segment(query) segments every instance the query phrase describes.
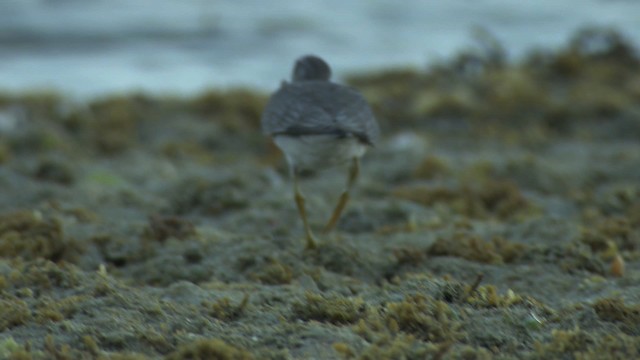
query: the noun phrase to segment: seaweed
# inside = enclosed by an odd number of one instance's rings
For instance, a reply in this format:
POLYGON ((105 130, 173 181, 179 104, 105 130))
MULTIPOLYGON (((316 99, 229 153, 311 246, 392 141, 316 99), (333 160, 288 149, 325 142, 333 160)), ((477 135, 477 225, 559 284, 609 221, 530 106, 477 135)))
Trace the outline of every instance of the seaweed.
POLYGON ((121 96, 123 97, 113 97, 101 99, 94 101, 89 105, 89 116, 92 120, 93 125, 90 129, 90 136, 91 142, 100 153, 106 155, 116 155, 132 147, 138 139, 137 125, 145 115, 135 98, 121 96))
POLYGON ((360 298, 352 298, 333 295, 325 296, 307 292, 303 302, 297 301, 292 304, 292 311, 295 317, 304 320, 314 320, 332 323, 337 325, 354 323, 363 317, 366 311, 366 306, 364 300, 360 298))
POLYGON ((53 218, 46 218, 40 212, 23 210, 0 215, 0 254, 4 257, 22 257, 26 259, 35 259, 40 258, 55 261, 76 259, 84 250, 80 243, 72 239, 65 237, 60 221, 53 218))
POLYGON ((13 327, 25 324, 32 316, 28 306, 25 301, 17 299, 0 299, 0 331, 4 331, 13 327))
POLYGON ((190 101, 190 108, 205 118, 220 123, 224 129, 233 133, 245 133, 259 129, 259 120, 263 109, 266 104, 267 98, 263 95, 250 90, 241 89, 227 91, 211 90, 207 91, 190 101))
POLYGON ((478 218, 484 218, 494 216, 501 219, 509 219, 528 216, 536 213, 536 208, 522 193, 520 189, 512 182, 494 181, 488 181, 478 186, 463 186, 458 189, 441 186, 429 186, 423 185, 401 186, 393 190, 392 194, 399 198, 409 200, 430 207, 440 205, 447 206, 453 210, 469 217, 478 218))
POLYGON ((148 225, 143 232, 143 237, 149 239, 160 242, 164 242, 169 238, 175 238, 181 240, 193 237, 197 235, 195 227, 192 222, 186 219, 174 216, 168 216, 152 215, 149 216, 148 225))
POLYGON ((631 335, 637 335, 640 330, 640 305, 626 305, 623 300, 619 298, 605 298, 597 301, 593 304, 593 309, 601 320, 618 323, 621 324, 624 331, 631 335))
POLYGON ((186 360, 188 359, 195 360, 217 359, 224 360, 249 360, 254 358, 250 352, 244 349, 235 347, 219 339, 200 339, 192 342, 181 345, 177 350, 167 355, 166 360, 186 360))
POLYGON ((449 165, 442 159, 432 155, 429 155, 423 159, 421 163, 416 167, 413 174, 415 178, 429 180, 446 175, 450 172, 449 165))
POLYGON ((236 305, 232 304, 230 299, 228 297, 224 297, 214 302, 204 302, 203 305, 207 310, 208 314, 213 317, 225 321, 230 321, 235 320, 242 316, 246 309, 249 301, 249 295, 245 294, 241 301, 236 305))
POLYGON ((450 238, 439 237, 427 250, 427 254, 434 256, 454 256, 477 262, 493 264, 511 263, 522 257, 527 252, 527 247, 523 244, 514 243, 500 237, 495 237, 490 241, 486 241, 474 234, 465 232, 457 232, 450 238))
POLYGON ((415 336, 426 341, 435 342, 446 342, 453 341, 458 338, 460 325, 454 318, 453 312, 446 303, 426 296, 418 295, 408 296, 402 302, 391 302, 385 306, 386 311, 385 320, 391 330, 396 329, 415 336))
POLYGON ((637 358, 640 354, 640 342, 637 337, 633 337, 622 334, 609 334, 599 335, 593 334, 579 328, 575 328, 570 330, 553 330, 551 334, 551 339, 547 342, 537 342, 535 345, 535 351, 529 358, 534 359, 564 358, 571 359, 575 358, 589 360, 604 359, 626 359, 637 358))
MULTIPOLYGON (((477 47, 464 52, 447 62, 426 71, 393 70, 372 76, 354 76, 348 79, 351 84, 361 89, 373 106, 384 128, 399 129, 413 126, 428 127, 444 118, 451 124, 467 119, 476 131, 483 133, 488 129, 487 125, 520 129, 517 139, 529 136, 527 129, 543 128, 547 136, 576 134, 584 124, 605 116, 619 122, 637 134, 640 130, 637 122, 629 122, 623 119, 632 117, 632 104, 638 99, 637 76, 640 60, 638 52, 629 39, 614 30, 604 27, 589 27, 577 32, 566 47, 553 51, 534 50, 519 63, 512 65, 506 64, 500 45, 489 35, 479 37, 477 47)), ((618 132, 624 136, 625 130, 618 132)))
POLYGON ((33 175, 38 180, 51 182, 63 185, 72 185, 76 178, 73 168, 68 162, 55 159, 43 159, 37 166, 33 175))
POLYGON ((287 284, 291 283, 293 278, 293 274, 292 270, 290 266, 279 261, 274 259, 272 259, 260 269, 261 270, 253 275, 256 279, 265 284, 272 285, 287 284))

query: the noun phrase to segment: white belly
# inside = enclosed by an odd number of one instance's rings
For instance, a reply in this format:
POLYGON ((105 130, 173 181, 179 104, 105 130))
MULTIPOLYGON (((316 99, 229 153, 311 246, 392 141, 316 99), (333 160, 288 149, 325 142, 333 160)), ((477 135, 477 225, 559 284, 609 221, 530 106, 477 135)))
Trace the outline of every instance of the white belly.
POLYGON ((274 136, 274 141, 278 147, 282 150, 290 165, 296 167, 297 170, 312 170, 317 171, 327 168, 347 163, 354 158, 362 157, 366 151, 367 145, 361 143, 357 138, 353 137, 336 138, 336 135, 310 135, 294 137, 284 135, 274 136))

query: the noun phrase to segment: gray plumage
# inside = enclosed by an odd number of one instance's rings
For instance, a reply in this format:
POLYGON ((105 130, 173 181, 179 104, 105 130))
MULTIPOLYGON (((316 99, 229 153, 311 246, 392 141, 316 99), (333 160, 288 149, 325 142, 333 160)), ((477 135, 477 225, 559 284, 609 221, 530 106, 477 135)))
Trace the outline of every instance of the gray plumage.
POLYGON ((369 105, 359 92, 349 87, 329 81, 331 71, 328 65, 321 58, 314 56, 304 56, 297 61, 293 71, 291 83, 283 82, 280 88, 271 97, 263 113, 262 120, 262 128, 264 133, 271 136, 285 135, 295 137, 309 135, 333 135, 337 138, 354 137, 364 144, 374 145, 379 138, 379 129, 369 105))
POLYGON ((272 137, 274 142, 283 152, 289 164, 293 180, 294 198, 304 226, 308 248, 316 248, 316 243, 307 216, 304 197, 301 192, 298 183, 298 176, 305 170, 317 171, 334 166, 349 164, 347 184, 325 228, 325 232, 331 231, 335 226, 349 199, 349 193, 359 175, 359 160, 365 153, 368 147, 375 144, 379 136, 379 129, 370 107, 362 96, 355 90, 348 87, 330 82, 331 70, 328 64, 317 56, 308 55, 297 60, 293 70, 291 83, 283 82, 281 86, 271 97, 265 109, 261 120, 263 132, 272 137))

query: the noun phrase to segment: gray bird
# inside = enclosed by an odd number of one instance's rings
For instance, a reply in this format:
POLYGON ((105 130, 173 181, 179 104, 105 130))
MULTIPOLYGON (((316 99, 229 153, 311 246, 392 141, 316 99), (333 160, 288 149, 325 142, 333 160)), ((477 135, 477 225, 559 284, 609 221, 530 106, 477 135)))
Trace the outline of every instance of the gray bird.
POLYGON ((305 202, 298 185, 298 178, 300 173, 307 170, 317 170, 340 165, 349 165, 348 179, 346 187, 325 228, 325 232, 332 231, 349 199, 349 193, 359 174, 359 160, 370 146, 374 146, 379 136, 379 127, 367 102, 358 91, 349 87, 331 82, 331 70, 328 64, 318 56, 308 55, 300 58, 296 61, 292 75, 292 82, 283 81, 280 87, 271 97, 262 115, 261 119, 263 132, 272 137, 274 142, 285 155, 292 175, 295 201, 304 226, 308 248, 315 248, 316 242, 308 223, 305 202))

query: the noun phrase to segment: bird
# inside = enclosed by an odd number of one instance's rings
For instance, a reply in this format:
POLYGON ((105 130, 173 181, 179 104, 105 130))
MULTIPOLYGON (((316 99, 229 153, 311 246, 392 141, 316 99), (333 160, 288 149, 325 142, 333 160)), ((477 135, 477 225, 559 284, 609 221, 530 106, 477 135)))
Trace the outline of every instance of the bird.
POLYGON ((317 243, 309 225, 304 197, 300 190, 299 183, 300 175, 305 172, 314 172, 338 166, 348 169, 346 185, 324 229, 325 234, 332 231, 349 200, 349 194, 357 180, 360 170, 360 159, 370 147, 374 147, 380 137, 380 130, 371 108, 361 93, 351 87, 336 83, 331 81, 331 68, 321 57, 314 55, 305 55, 298 58, 294 64, 290 82, 284 81, 268 100, 261 117, 261 125, 263 133, 270 137, 286 158, 292 179, 295 203, 304 227, 307 248, 315 248, 317 243))

